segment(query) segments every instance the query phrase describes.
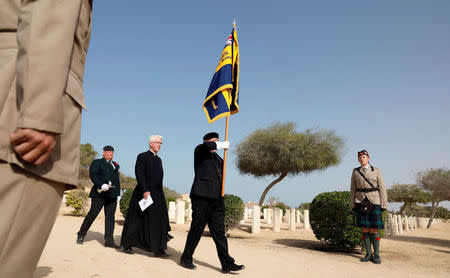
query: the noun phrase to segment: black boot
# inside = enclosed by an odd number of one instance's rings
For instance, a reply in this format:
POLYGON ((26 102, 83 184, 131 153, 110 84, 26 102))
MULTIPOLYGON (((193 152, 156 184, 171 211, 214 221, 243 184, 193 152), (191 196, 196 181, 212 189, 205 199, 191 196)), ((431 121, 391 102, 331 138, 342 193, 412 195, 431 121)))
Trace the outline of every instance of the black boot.
POLYGON ((76 243, 79 244, 83 244, 84 238, 84 236, 77 235, 77 238, 76 243))
POLYGON ((245 266, 243 265, 238 265, 234 263, 232 263, 232 264, 222 267, 222 273, 230 273, 232 271, 239 271, 245 268, 245 266))
POLYGON ((371 234, 371 237, 372 243, 374 247, 374 254, 372 262, 375 264, 381 264, 381 260, 379 255, 380 239, 380 233, 378 232, 375 234, 371 234))
POLYGON ((362 239, 364 243, 364 246, 366 250, 366 254, 365 257, 360 260, 362 262, 367 262, 372 260, 373 254, 372 256, 371 243, 371 237, 370 233, 363 233, 362 239))

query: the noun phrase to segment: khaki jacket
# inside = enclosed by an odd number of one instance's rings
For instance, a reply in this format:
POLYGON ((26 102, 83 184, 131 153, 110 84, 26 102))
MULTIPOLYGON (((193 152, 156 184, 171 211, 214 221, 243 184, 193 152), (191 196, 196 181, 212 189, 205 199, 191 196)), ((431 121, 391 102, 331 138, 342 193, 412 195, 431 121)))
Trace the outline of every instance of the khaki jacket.
POLYGON ((361 168, 361 171, 368 180, 372 183, 374 187, 378 187, 380 190, 366 193, 364 192, 357 192, 356 189, 372 188, 372 186, 357 172, 357 168, 353 170, 351 178, 351 203, 352 207, 355 207, 355 203, 359 203, 367 197, 369 201, 373 204, 380 205, 382 209, 386 209, 387 200, 387 196, 385 184, 383 178, 379 169, 374 167, 372 172, 372 167, 369 167, 364 174, 361 168))
POLYGON ((78 176, 80 161, 80 143, 81 109, 85 108, 83 88, 84 68, 91 30, 92 0, 1 0, 0 5, 0 160, 17 165, 28 171, 47 179, 75 186, 78 184, 78 176), (17 157, 9 140, 9 135, 18 128, 29 128, 56 133, 56 146, 47 162, 39 166, 34 166, 24 162, 17 157))

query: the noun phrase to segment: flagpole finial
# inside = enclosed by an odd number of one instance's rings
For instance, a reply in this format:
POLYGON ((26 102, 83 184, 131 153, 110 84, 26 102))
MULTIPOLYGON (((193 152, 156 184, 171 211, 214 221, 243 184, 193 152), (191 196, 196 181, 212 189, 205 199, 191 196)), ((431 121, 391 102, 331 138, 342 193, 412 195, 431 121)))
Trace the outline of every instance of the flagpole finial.
POLYGON ((236 20, 234 19, 233 24, 235 27, 236 24, 236 20))

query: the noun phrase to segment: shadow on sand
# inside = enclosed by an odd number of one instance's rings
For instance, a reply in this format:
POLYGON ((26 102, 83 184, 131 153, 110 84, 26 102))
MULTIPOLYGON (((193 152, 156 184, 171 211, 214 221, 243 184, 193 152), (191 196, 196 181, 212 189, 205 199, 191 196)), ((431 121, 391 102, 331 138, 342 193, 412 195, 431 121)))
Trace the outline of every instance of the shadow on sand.
POLYGON ((362 253, 360 250, 356 250, 351 252, 339 252, 335 250, 330 249, 330 248, 326 243, 314 240, 292 239, 275 239, 277 240, 272 241, 277 244, 284 245, 289 247, 305 249, 310 250, 323 252, 343 255, 352 257, 359 258, 362 253))
POLYGON ((418 243, 436 246, 441 247, 445 247, 450 248, 450 240, 431 238, 422 237, 410 236, 396 235, 394 236, 389 237, 389 239, 401 241, 418 243))
MULTIPOLYGON (((92 231, 88 231, 88 232, 83 242, 88 242, 94 240, 98 242, 103 246, 104 244, 103 234, 98 232, 92 231)), ((173 262, 178 265, 182 253, 168 246, 167 252, 172 256, 164 259, 174 261, 173 262)), ((163 258, 154 257, 154 253, 145 250, 133 247, 134 256, 135 255, 141 255, 150 257, 154 259, 163 259, 163 258)), ((205 267, 221 272, 221 268, 216 266, 211 265, 202 261, 194 259, 193 262, 194 264, 205 267)), ((120 236, 114 236, 114 240, 117 245, 120 245, 120 240, 121 240, 120 236)), ((113 249, 117 252, 123 253, 123 249, 113 249)), ((133 255, 129 255, 124 253, 124 255, 133 256, 133 255)), ((46 277, 44 276, 36 276, 39 277, 46 277)))
POLYGON ((33 278, 39 278, 48 277, 49 274, 53 272, 51 267, 47 266, 38 266, 35 271, 33 275, 33 278))

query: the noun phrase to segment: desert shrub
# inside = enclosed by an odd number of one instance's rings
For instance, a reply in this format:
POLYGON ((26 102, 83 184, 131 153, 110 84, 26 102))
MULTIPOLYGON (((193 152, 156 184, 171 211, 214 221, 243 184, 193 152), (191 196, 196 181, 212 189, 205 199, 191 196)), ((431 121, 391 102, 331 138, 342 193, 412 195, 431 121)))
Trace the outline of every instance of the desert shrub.
POLYGON ((302 202, 299 206, 298 208, 300 211, 309 210, 310 208, 311 203, 309 202, 302 202))
POLYGON ((125 218, 128 211, 129 207, 130 200, 134 191, 134 189, 127 189, 122 195, 120 199, 119 205, 121 213, 122 213, 124 218, 125 218))
POLYGON ((349 252, 361 245, 361 229, 356 227, 354 215, 351 210, 350 199, 350 191, 335 191, 333 192, 327 192, 317 195, 313 200, 310 206, 310 224, 316 238, 320 240, 325 240, 333 250, 349 252))
POLYGON ((278 202, 272 207, 276 208, 280 208, 283 212, 283 215, 286 215, 286 210, 289 208, 291 208, 284 203, 282 202, 278 202))
POLYGON ((436 218, 443 220, 445 222, 447 222, 450 217, 450 211, 447 209, 443 207, 437 207, 435 215, 435 219, 436 218))
POLYGON ((176 198, 172 197, 167 197, 166 195, 166 204, 168 209, 169 205, 169 202, 175 202, 176 204, 176 198))
POLYGON ((225 232, 226 232, 230 229, 231 229, 239 223, 239 221, 243 219, 244 212, 244 208, 245 208, 243 200, 239 197, 234 195, 228 194, 227 193, 224 197, 225 209, 225 232))
POLYGON ((86 214, 86 207, 89 193, 83 190, 80 189, 70 190, 69 194, 67 194, 66 199, 66 206, 69 206, 73 208, 72 215, 79 216, 85 216, 86 214))

